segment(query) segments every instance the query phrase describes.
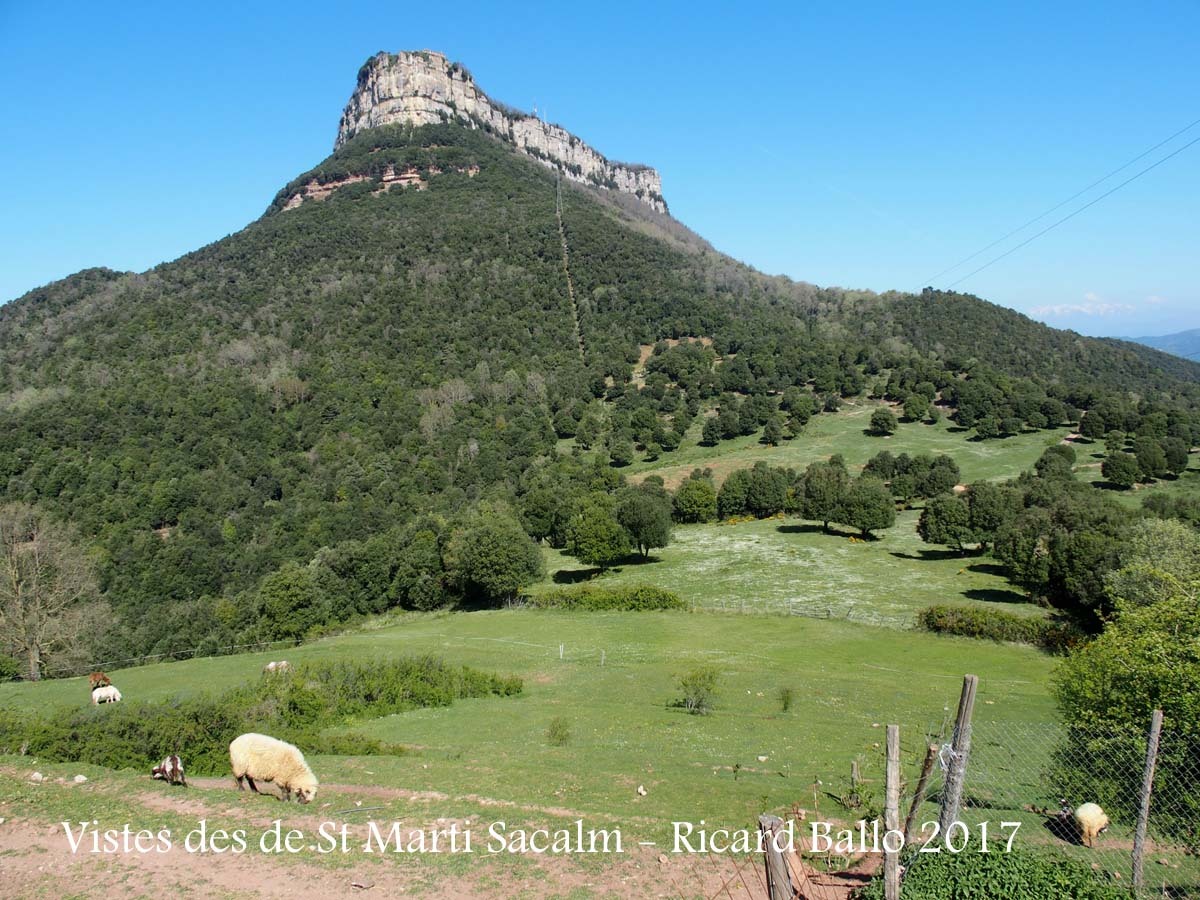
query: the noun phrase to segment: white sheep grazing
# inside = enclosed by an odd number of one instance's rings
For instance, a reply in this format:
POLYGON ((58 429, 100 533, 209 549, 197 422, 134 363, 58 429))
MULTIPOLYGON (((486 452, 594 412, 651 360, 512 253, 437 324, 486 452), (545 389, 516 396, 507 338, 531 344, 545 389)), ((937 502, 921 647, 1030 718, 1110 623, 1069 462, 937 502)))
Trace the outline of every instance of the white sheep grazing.
POLYGON ((293 791, 300 803, 308 803, 314 798, 318 782, 299 749, 290 744, 272 737, 255 733, 246 733, 230 743, 230 761, 239 790, 244 790, 243 780, 249 784, 250 789, 259 793, 255 780, 275 783, 282 791, 284 800, 290 800, 293 791))
POLYGON ((285 660, 268 662, 263 669, 264 673, 271 674, 279 673, 289 671, 291 667, 289 662, 285 660))
POLYGON ((1101 807, 1095 803, 1084 803, 1074 811, 1074 818, 1082 843, 1089 847, 1094 847, 1096 838, 1100 833, 1108 829, 1110 820, 1101 807))
POLYGON ((122 699, 122 695, 116 687, 110 684, 104 686, 98 687, 91 692, 92 704, 97 705, 101 703, 120 702, 122 699))

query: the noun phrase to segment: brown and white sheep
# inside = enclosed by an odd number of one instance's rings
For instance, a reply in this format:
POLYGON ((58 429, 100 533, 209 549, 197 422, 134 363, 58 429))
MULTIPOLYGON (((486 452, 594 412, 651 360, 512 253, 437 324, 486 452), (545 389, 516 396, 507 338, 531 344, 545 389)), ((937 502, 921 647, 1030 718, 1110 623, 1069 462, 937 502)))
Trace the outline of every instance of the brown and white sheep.
POLYGON ((91 701, 94 706, 103 703, 113 703, 122 701, 122 696, 118 689, 110 683, 109 685, 98 687, 93 690, 91 694, 91 701))
POLYGON ((307 764, 300 750, 291 744, 272 737, 255 733, 246 733, 233 740, 229 747, 231 766, 239 790, 244 790, 243 780, 249 784, 250 789, 257 793, 256 780, 275 783, 283 793, 283 800, 290 800, 294 792, 300 803, 308 803, 314 798, 318 784, 317 779, 307 764))
POLYGON ((183 763, 178 755, 169 755, 158 765, 152 768, 152 778, 164 780, 169 784, 187 786, 183 763))
POLYGON ((90 690, 94 690, 99 687, 108 686, 112 684, 111 679, 103 671, 96 671, 89 674, 89 678, 90 690))

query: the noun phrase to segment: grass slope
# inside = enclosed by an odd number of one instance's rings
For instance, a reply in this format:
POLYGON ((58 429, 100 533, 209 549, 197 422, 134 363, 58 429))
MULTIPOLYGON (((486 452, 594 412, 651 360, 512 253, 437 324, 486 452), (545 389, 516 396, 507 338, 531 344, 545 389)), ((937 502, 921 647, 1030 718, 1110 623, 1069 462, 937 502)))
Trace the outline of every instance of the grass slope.
MULTIPOLYGON (((760 810, 797 802, 811 808, 814 780, 829 785, 845 777, 851 760, 861 758, 865 777, 878 776, 883 723, 898 722, 912 738, 940 728, 953 709, 963 671, 981 675, 980 718, 1046 724, 1055 718, 1046 689, 1047 657, 1031 649, 805 618, 692 613, 580 614, 510 610, 466 614, 414 616, 388 626, 334 638, 289 651, 153 665, 110 673, 128 698, 163 699, 225 689, 257 677, 266 659, 366 658, 400 653, 433 653, 457 663, 524 676, 527 692, 519 698, 466 700, 444 709, 421 710, 361 723, 354 727, 371 736, 414 748, 404 757, 317 758, 313 765, 324 783, 378 785, 545 807, 560 807, 637 823, 658 834, 673 818, 690 817, 740 824, 760 810), (692 717, 670 707, 679 674, 709 662, 723 672, 715 712, 709 717, 692 717), (551 746, 545 736, 551 718, 562 716, 572 734, 566 747, 551 746), (782 713, 776 692, 785 685, 796 692, 792 709, 782 713)), ((85 679, 0 686, 0 704, 32 709, 88 702, 85 679)))
MULTIPOLYGON (((903 628, 913 624, 917 611, 926 606, 945 603, 994 607, 1000 603, 1008 611, 1040 617, 1045 611, 1031 604, 1003 577, 1002 568, 989 557, 961 554, 922 543, 916 532, 917 509, 899 513, 895 527, 879 533, 878 541, 864 542, 847 532, 823 533, 819 525, 783 517, 758 521, 675 527, 670 546, 654 551, 648 562, 632 559, 591 581, 602 584, 650 584, 670 589, 695 606, 756 612, 795 612, 804 615, 865 622, 903 628)), ((562 552, 545 548, 547 577, 531 590, 536 593, 588 578, 595 572, 562 552)))
POLYGON ((1048 445, 1059 442, 1067 433, 1066 428, 1025 433, 999 440, 969 440, 969 434, 945 419, 937 424, 901 423, 895 436, 877 437, 865 434, 871 414, 880 405, 865 401, 846 405, 837 413, 816 415, 798 437, 771 448, 758 443, 762 432, 706 447, 699 444, 704 418, 696 419, 678 450, 653 462, 637 461, 626 470, 632 475, 656 474, 670 487, 676 486, 695 468, 711 467, 719 484, 734 469, 748 467, 760 460, 774 466, 789 466, 802 469, 810 463, 840 453, 854 471, 885 448, 894 454, 943 453, 953 456, 960 467, 965 482, 1013 477, 1032 465, 1048 445))

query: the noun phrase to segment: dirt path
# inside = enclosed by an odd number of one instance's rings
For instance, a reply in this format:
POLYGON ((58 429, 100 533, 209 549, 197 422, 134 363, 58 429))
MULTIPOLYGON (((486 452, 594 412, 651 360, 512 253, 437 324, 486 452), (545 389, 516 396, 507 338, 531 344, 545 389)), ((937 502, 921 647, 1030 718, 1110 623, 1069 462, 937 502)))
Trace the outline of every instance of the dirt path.
MULTIPOLYGON (((486 853, 488 819, 478 814, 461 819, 432 818, 432 810, 451 798, 437 793, 354 785, 323 785, 317 802, 303 806, 238 793, 229 778, 191 778, 186 789, 116 777, 110 783, 95 777, 84 788, 60 777, 30 788, 51 800, 87 801, 80 809, 95 808, 102 828, 120 828, 124 822, 104 821, 104 809, 118 800, 126 816, 133 807, 133 830, 150 827, 162 813, 168 823, 182 817, 189 827, 206 819, 214 827, 246 829, 248 847, 244 853, 187 852, 183 834, 173 833, 170 848, 93 853, 87 839, 74 854, 62 824, 15 814, 18 808, 37 810, 39 803, 21 808, 0 797, 0 894, 6 898, 53 898, 71 896, 122 899, 163 896, 336 898, 353 896, 520 897, 562 896, 633 897, 721 896, 734 900, 762 896, 762 863, 755 858, 663 853, 659 849, 639 846, 626 836, 623 854, 596 856, 486 853), (371 800, 429 802, 429 811, 378 812, 382 832, 387 833, 395 815, 405 842, 425 832, 472 828, 477 842, 471 854, 361 853, 369 832, 371 800), (323 822, 346 823, 351 853, 317 854, 312 844, 293 855, 261 853, 257 839, 282 818, 284 830, 301 829, 307 843, 323 822)), ((470 800, 479 807, 510 807, 560 821, 535 827, 562 828, 562 818, 577 816, 574 810, 532 808, 476 796, 470 800)), ((30 772, 5 769, 3 774, 28 779, 30 772)))

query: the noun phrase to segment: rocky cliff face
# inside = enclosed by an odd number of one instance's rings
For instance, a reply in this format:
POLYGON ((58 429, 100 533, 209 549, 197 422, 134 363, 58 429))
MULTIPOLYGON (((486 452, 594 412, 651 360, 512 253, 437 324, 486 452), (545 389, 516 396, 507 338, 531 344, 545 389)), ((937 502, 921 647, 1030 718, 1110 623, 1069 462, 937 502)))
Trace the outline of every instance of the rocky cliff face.
POLYGON ((392 123, 409 122, 421 125, 456 119, 485 130, 553 169, 558 168, 565 178, 631 194, 659 212, 667 212, 659 174, 653 168, 610 161, 569 132, 491 100, 476 84, 467 70, 434 51, 378 53, 361 68, 355 90, 342 115, 335 149, 363 130, 392 123))

